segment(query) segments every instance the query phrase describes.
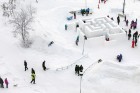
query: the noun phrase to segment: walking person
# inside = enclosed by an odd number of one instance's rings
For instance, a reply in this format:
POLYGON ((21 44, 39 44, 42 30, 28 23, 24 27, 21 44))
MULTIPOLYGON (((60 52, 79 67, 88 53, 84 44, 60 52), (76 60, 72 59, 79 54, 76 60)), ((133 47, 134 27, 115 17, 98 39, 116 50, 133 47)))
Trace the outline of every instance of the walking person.
POLYGON ((42 64, 43 70, 46 71, 45 60, 44 60, 42 64))
POLYGON ((34 82, 32 83, 35 84, 35 79, 36 75, 33 73, 31 74, 32 80, 30 83, 34 82))
POLYGON ((8 85, 9 83, 6 77, 5 80, 6 88, 8 88, 8 85))
POLYGON ((24 61, 25 71, 28 70, 27 63, 25 59, 24 61))

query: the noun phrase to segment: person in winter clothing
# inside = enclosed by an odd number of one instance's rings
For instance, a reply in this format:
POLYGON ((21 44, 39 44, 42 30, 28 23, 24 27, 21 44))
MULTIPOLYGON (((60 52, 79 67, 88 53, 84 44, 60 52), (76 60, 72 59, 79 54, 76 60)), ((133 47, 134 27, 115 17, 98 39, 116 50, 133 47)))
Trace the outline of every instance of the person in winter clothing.
POLYGON ((129 21, 128 20, 124 21, 126 22, 126 26, 128 26, 129 21))
POLYGON ((83 66, 81 64, 79 68, 80 72, 83 72, 83 66))
POLYGON ((69 25, 65 24, 65 30, 67 30, 68 26, 69 25))
POLYGON ((126 21, 126 16, 125 14, 124 21, 126 21))
POLYGON ((79 77, 79 66, 77 64, 75 67, 75 74, 78 74, 79 77))
POLYGON ((8 85, 9 83, 6 77, 5 80, 6 88, 8 88, 8 85))
POLYGON ((134 48, 135 44, 134 38, 132 41, 132 48, 134 48))
POLYGON ((79 36, 77 36, 77 38, 75 42, 78 47, 79 37, 79 36))
POLYGON ((31 74, 35 74, 35 71, 32 67, 31 72, 31 74))
POLYGON ((74 19, 76 19, 76 12, 74 12, 74 19))
POLYGON ((25 71, 28 70, 27 63, 25 59, 24 61, 25 71))
POLYGON ((32 83, 35 84, 35 79, 36 75, 33 73, 31 74, 32 80, 30 83, 34 82, 32 83))
POLYGON ((76 65, 75 68, 75 74, 79 74, 77 73, 78 69, 78 65, 76 65))
POLYGON ((4 88, 3 82, 4 83, 2 78, 0 76, 0 87, 3 88, 4 88))
POLYGON ((117 20, 118 26, 120 22, 120 17, 118 15, 117 20))
POLYGON ((132 29, 134 22, 134 20, 132 20, 130 25, 130 29, 132 29))
POLYGON ((120 63, 122 59, 122 54, 118 55, 117 54, 117 59, 120 63))
POLYGON ((55 43, 52 41, 48 44, 48 47, 52 45, 53 44, 55 43))
POLYGON ((46 71, 45 61, 43 61, 42 66, 44 71, 46 71))

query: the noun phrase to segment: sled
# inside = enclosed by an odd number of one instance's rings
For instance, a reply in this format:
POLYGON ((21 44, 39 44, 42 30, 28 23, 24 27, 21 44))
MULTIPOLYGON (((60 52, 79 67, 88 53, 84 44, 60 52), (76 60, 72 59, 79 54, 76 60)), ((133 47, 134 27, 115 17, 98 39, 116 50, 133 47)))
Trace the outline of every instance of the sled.
POLYGON ((70 17, 67 17, 68 22, 69 21, 73 19, 73 16, 68 16, 70 17))

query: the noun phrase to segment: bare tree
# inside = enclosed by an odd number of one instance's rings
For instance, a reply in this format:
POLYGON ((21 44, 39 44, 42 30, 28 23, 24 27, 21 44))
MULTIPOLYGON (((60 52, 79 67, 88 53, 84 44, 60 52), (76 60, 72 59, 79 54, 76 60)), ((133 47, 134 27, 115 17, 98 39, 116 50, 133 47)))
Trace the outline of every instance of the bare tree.
POLYGON ((31 25, 33 22, 34 18, 33 14, 35 13, 35 10, 31 5, 29 6, 25 9, 21 9, 19 12, 15 13, 13 19, 9 21, 14 25, 15 28, 14 33, 20 34, 20 35, 22 39, 22 43, 24 47, 29 47, 31 43, 29 39, 29 31, 32 30, 32 26, 31 25))

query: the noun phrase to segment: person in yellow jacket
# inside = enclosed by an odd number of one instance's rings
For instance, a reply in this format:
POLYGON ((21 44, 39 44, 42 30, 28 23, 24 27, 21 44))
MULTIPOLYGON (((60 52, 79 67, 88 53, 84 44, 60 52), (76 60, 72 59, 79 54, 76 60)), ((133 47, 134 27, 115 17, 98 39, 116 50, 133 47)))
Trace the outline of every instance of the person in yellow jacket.
POLYGON ((32 83, 35 84, 35 79, 36 75, 33 73, 31 74, 32 80, 30 83, 34 82, 32 83))

